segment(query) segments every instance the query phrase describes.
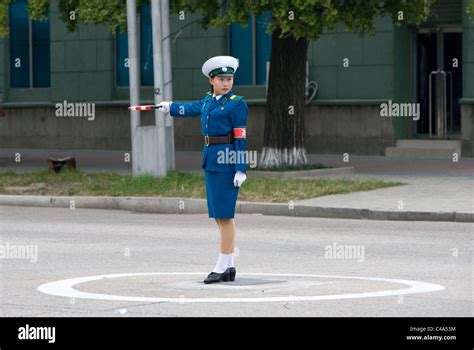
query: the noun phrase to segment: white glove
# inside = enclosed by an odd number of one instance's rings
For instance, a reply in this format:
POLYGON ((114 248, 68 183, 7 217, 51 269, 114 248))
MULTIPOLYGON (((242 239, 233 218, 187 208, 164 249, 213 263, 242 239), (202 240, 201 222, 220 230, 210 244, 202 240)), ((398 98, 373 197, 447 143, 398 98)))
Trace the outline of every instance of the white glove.
POLYGON ((238 170, 235 174, 233 182, 235 187, 240 187, 246 179, 246 174, 239 171, 238 170))
POLYGON ((163 113, 169 113, 171 104, 173 102, 163 101, 162 102, 158 104, 159 111, 163 113))

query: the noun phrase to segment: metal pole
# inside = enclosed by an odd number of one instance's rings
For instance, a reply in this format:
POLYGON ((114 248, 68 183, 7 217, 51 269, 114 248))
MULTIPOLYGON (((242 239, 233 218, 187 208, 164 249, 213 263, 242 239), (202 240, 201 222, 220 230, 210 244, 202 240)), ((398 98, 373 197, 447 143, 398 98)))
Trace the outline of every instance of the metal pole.
POLYGON ((436 113, 437 117, 437 132, 436 134, 438 139, 442 139, 446 136, 444 131, 445 129, 446 111, 447 113, 446 106, 446 76, 444 71, 440 71, 437 77, 437 83, 438 81, 437 87, 438 91, 437 92, 437 109, 436 113))
POLYGON ((445 90, 441 91, 445 86, 443 82, 445 78, 443 68, 444 70, 444 35, 443 28, 437 28, 437 67, 438 75, 436 75, 436 118, 437 122, 436 129, 436 137, 439 139, 444 138, 444 122, 446 115, 443 116, 443 111, 445 111, 445 106, 442 104, 446 102, 445 95, 445 90))
MULTIPOLYGON (((152 38, 153 42, 153 57, 154 79, 154 97, 155 105, 163 101, 163 93, 164 87, 163 80, 163 58, 162 35, 161 10, 159 0, 152 0, 151 3, 152 38)), ((158 176, 166 176, 167 172, 166 134, 164 115, 157 108, 155 111, 155 124, 158 129, 158 160, 157 158, 158 166, 158 176)))
MULTIPOLYGON (((161 17, 163 44, 163 64, 164 86, 164 99, 167 101, 173 101, 172 86, 172 73, 171 50, 170 25, 169 0, 161 0, 161 11, 162 17, 161 17)), ((174 126, 173 119, 168 113, 165 117, 165 121, 167 138, 167 151, 168 169, 175 169, 175 154, 174 131, 174 126)))
POLYGON ((450 81, 450 135, 452 135, 453 131, 453 102, 454 104, 453 97, 453 81, 452 74, 450 71, 446 71, 446 74, 449 75, 450 81))
MULTIPOLYGON (((139 60, 137 42, 137 25, 136 0, 127 0, 127 11, 128 47, 129 69, 129 75, 130 105, 139 105, 140 97, 140 93, 139 89, 140 85, 140 81, 139 60)), ((131 133, 132 163, 133 175, 138 175, 139 156, 136 135, 138 126, 140 125, 140 111, 130 111, 131 121, 131 133)))
POLYGON ((443 72, 444 86, 444 112, 443 131, 443 138, 446 138, 447 130, 447 79, 446 74, 447 73, 443 72))
POLYGON ((429 74, 429 137, 432 138, 432 75, 436 73, 437 72, 433 71, 429 74))

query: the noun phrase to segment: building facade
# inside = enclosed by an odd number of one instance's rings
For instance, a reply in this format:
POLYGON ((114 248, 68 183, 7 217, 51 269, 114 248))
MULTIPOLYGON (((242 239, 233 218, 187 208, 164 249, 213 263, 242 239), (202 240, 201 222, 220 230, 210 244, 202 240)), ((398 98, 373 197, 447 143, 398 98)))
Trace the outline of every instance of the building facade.
MULTIPOLYGON (((363 35, 347 32, 342 25, 311 42, 308 54, 308 81, 317 83, 317 92, 308 104, 306 115, 306 147, 308 153, 346 153, 366 155, 383 155, 397 146, 397 140, 453 140, 459 143, 462 156, 474 157, 474 22, 466 15, 467 0, 438 0, 427 22, 418 27, 392 24, 391 18, 377 18, 375 35, 363 35), (393 104, 418 104, 419 116, 382 115, 381 109, 384 103, 391 112, 393 104), (431 108, 431 136, 430 131, 430 104, 431 108)), ((108 149, 113 150, 130 150, 130 125, 128 95, 127 39, 125 34, 111 33, 107 27, 81 24, 76 32, 68 32, 57 11, 57 1, 53 1, 47 21, 30 21, 26 12, 26 0, 17 0, 9 10, 10 38, 0 40, 0 148, 108 149), (95 104, 95 119, 57 117, 55 105, 66 101, 76 103, 90 102, 95 104)), ((173 100, 192 100, 200 98, 210 87, 201 72, 201 64, 210 56, 230 54, 239 58, 241 66, 235 79, 234 93, 245 96, 249 104, 248 147, 254 151, 262 148, 267 71, 272 40, 264 31, 268 15, 250 18, 248 27, 234 26, 204 31, 197 22, 199 15, 185 14, 184 18, 171 15, 173 82, 173 100)), ((153 103, 150 7, 144 6, 140 15, 141 95, 143 103, 153 103)), ((198 120, 175 120, 176 151, 199 151, 202 145, 198 120)), ((154 121, 153 113, 142 112, 142 125, 151 125, 154 121)))

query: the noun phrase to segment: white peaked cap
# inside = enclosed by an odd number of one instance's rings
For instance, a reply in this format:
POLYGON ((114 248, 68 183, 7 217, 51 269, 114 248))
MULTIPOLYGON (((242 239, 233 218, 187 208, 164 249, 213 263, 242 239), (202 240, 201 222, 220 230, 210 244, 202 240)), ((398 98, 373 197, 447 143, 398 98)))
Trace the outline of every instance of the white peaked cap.
POLYGON ((239 65, 238 59, 234 57, 230 56, 216 56, 209 59, 203 64, 202 69, 202 73, 207 77, 218 75, 230 76, 234 75, 239 65))

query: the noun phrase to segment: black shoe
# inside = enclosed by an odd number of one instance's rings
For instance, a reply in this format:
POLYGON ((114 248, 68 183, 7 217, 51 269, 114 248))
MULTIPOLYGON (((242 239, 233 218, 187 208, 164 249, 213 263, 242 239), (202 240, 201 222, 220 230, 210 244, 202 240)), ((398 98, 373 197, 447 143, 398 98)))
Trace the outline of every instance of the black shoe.
POLYGON ((236 274, 236 270, 235 267, 231 267, 229 268, 228 268, 230 275, 230 281, 234 281, 235 279, 236 274))
POLYGON ((217 283, 223 281, 227 282, 230 281, 230 268, 229 268, 222 273, 219 273, 211 272, 203 282, 206 284, 217 283))

